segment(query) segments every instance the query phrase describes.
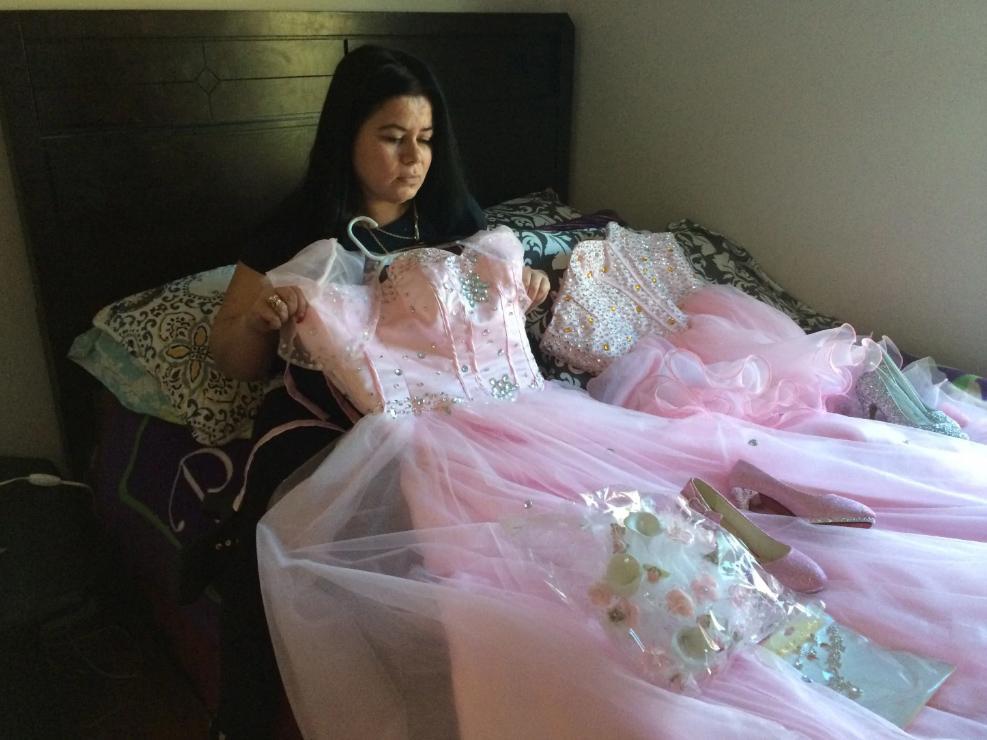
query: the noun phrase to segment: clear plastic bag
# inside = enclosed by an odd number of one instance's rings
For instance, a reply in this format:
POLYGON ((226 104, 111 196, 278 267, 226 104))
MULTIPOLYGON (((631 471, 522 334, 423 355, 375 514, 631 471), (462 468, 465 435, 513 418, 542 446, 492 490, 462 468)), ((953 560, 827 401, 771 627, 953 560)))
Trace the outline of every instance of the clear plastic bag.
POLYGON ((805 681, 824 685, 846 696, 901 727, 905 727, 955 669, 950 664, 901 651, 893 651, 876 644, 863 635, 837 622, 824 611, 821 604, 811 603, 794 608, 789 617, 762 645, 799 671, 805 681))
POLYGON ((610 487, 583 495, 583 506, 575 508, 572 517, 535 514, 506 523, 514 538, 540 570, 548 586, 561 600, 580 609, 597 622, 615 646, 652 683, 677 691, 696 691, 701 680, 722 668, 736 648, 761 641, 786 620, 798 605, 770 573, 765 572, 742 542, 688 506, 683 498, 675 496, 649 496, 638 491, 610 487))

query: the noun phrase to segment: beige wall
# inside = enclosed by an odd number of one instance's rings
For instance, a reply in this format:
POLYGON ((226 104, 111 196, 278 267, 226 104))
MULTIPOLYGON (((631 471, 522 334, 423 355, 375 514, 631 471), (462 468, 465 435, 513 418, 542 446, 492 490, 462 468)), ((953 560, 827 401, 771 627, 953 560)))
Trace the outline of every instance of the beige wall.
MULTIPOLYGON (((35 311, 35 304, 20 225, 17 215, 6 149, 0 137, 0 273, 4 278, 3 302, 4 310, 0 311, 0 456, 36 456, 52 459, 62 464, 64 460, 52 394, 35 311)), ((50 2, 0 0, 0 10, 151 8, 175 9, 352 10, 360 11, 379 10, 445 12, 559 12, 560 0, 418 0, 412 3, 401 0, 238 0, 232 3, 221 0, 172 0, 168 1, 128 0, 94 2, 90 0, 65 0, 50 2)))
POLYGON ((771 275, 803 300, 852 322, 859 330, 888 333, 905 349, 987 375, 987 249, 987 44, 987 3, 978 1, 879 0, 689 0, 629 1, 565 0, 578 36, 573 202, 585 208, 614 207, 637 226, 659 229, 671 220, 688 216, 750 246, 771 275))

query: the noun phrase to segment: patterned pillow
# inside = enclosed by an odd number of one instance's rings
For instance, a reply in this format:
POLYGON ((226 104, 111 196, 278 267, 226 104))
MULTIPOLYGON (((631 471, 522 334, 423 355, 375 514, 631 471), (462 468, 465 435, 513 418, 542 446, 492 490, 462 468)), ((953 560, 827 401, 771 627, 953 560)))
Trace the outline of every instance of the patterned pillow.
MULTIPOLYGON (((122 345, 142 369, 154 377, 180 419, 190 426, 194 438, 203 444, 214 445, 250 435, 253 419, 263 394, 264 383, 234 380, 217 370, 208 352, 209 338, 213 317, 220 305, 234 268, 230 265, 179 279, 125 298, 101 309, 93 321, 94 326, 122 345)), ((125 394, 110 386, 121 401, 125 394)))
POLYGON ((148 414, 180 425, 184 422, 155 378, 140 365, 124 346, 101 329, 93 327, 75 338, 68 354, 69 358, 81 366, 112 391, 124 407, 140 414, 148 414))
POLYGON ((489 228, 500 225, 504 225, 516 230, 523 229, 536 229, 578 218, 581 214, 562 202, 553 190, 547 189, 540 192, 532 193, 497 204, 484 210, 489 228))
POLYGON ((718 233, 703 227, 688 219, 668 224, 668 230, 672 232, 690 259, 695 270, 710 282, 731 285, 786 313, 807 333, 842 325, 842 321, 816 311, 787 292, 776 282, 770 278, 746 249, 718 233))

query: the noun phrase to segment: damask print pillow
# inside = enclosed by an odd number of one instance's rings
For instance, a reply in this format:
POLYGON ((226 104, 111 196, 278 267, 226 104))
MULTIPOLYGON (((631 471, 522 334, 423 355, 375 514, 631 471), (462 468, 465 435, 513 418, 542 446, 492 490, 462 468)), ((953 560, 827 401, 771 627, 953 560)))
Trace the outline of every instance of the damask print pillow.
POLYGON ((668 230, 673 233, 697 272, 712 283, 729 284, 778 309, 790 316, 804 331, 811 332, 842 325, 840 320, 816 311, 787 292, 769 276, 747 250, 724 236, 686 219, 668 224, 668 230))
POLYGON ((193 437, 201 443, 211 445, 222 444, 236 437, 249 436, 253 418, 262 398, 264 383, 235 380, 220 372, 215 366, 208 352, 209 339, 213 318, 220 305, 234 268, 230 265, 182 278, 122 299, 101 309, 93 320, 94 327, 120 343, 141 368, 154 378, 180 419, 190 426, 193 437))
POLYGON ((516 230, 521 229, 536 229, 578 218, 581 214, 561 201, 558 195, 551 188, 546 190, 521 196, 484 209, 487 220, 488 228, 504 225, 516 230))

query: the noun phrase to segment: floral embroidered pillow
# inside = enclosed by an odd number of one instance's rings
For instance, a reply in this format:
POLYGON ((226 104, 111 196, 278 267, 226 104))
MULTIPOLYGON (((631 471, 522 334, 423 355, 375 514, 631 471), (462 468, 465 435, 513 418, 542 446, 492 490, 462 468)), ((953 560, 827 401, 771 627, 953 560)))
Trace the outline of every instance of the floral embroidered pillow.
POLYGON ((182 278, 122 299, 101 309, 93 320, 94 326, 121 344, 140 366, 155 379, 177 414, 190 427, 194 438, 205 445, 221 444, 237 437, 249 436, 253 419, 263 394, 264 383, 239 381, 226 376, 216 368, 208 352, 209 339, 213 317, 220 305, 234 268, 230 265, 182 278))
POLYGON ((69 358, 81 366, 112 392, 124 407, 139 414, 148 414, 176 424, 184 424, 184 420, 178 413, 154 376, 144 369, 122 344, 101 329, 92 327, 87 331, 76 337, 68 353, 69 358))

